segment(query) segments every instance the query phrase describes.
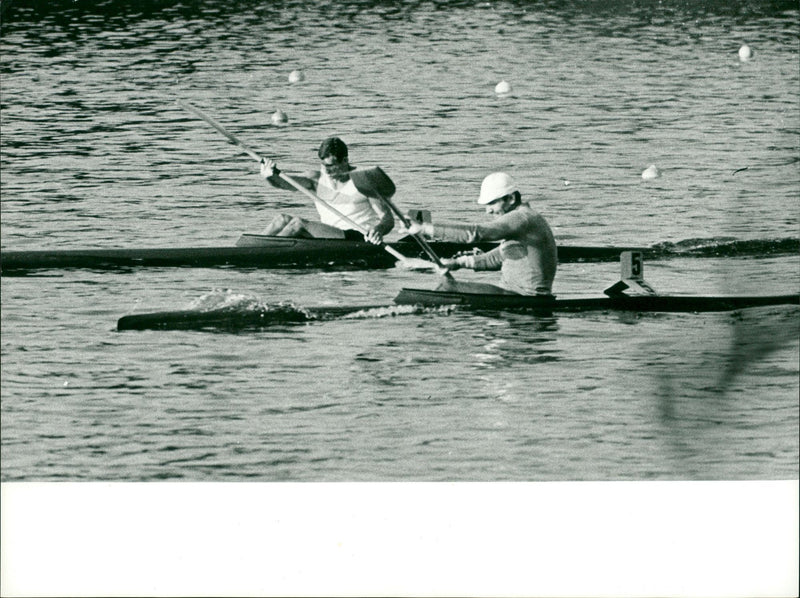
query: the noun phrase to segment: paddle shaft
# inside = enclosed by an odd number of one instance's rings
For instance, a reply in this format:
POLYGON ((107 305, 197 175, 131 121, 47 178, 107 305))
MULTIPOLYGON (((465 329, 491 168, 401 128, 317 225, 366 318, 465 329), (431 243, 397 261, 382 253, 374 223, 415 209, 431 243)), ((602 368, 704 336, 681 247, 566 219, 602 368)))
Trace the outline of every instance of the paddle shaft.
MULTIPOLYGON (((178 99, 178 104, 196 115, 205 121, 235 145, 239 147, 246 153, 258 162, 263 162, 263 157, 246 145, 225 129, 216 121, 198 109, 187 102, 178 99)), ((352 226, 363 234, 367 233, 366 229, 355 222, 337 210, 327 202, 319 197, 310 190, 300 184, 287 174, 279 173, 280 177, 298 190, 302 192, 352 226)), ((385 250, 399 260, 407 262, 407 258, 391 247, 385 244, 380 244, 385 250)))
POLYGON ((264 159, 260 155, 222 127, 219 123, 198 109, 187 102, 181 100, 177 100, 177 103, 182 107, 193 113, 205 121, 235 145, 239 146, 244 152, 260 163, 264 159))
MULTIPOLYGON (((401 221, 406 228, 410 228, 411 222, 399 209, 393 202, 391 198, 395 190, 394 184, 379 166, 369 170, 353 172, 351 176, 356 187, 360 188, 356 176, 370 189, 401 221)), ((439 271, 449 282, 453 282, 453 277, 427 242, 422 234, 413 234, 411 235, 437 267, 439 271)))

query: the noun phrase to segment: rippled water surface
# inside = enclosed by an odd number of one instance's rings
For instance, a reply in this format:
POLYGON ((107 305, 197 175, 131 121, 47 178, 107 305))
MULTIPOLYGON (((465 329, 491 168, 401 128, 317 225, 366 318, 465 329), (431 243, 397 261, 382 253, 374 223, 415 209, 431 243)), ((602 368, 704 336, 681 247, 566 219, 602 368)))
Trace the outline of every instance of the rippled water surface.
MULTIPOLYGON (((255 162, 175 102, 179 98, 200 106, 245 142, 291 171, 315 167, 315 148, 327 135, 340 135, 350 146, 353 164, 382 166, 396 182, 402 208, 429 208, 437 221, 483 219, 475 201, 482 176, 498 168, 511 172, 566 245, 643 245, 699 239, 776 240, 798 237, 798 10, 794 3, 621 2, 602 8, 591 3, 453 2, 104 3, 58 2, 38 9, 16 2, 4 16, 0 46, 2 249, 231 245, 242 231, 259 231, 279 210, 312 217, 313 209, 302 196, 265 187, 255 162), (753 60, 741 63, 736 51, 746 42, 755 50, 753 60), (274 127, 269 117, 279 108, 288 114, 289 124, 274 127), (654 163, 662 176, 645 182, 640 173, 654 163), (501 79, 513 85, 506 97, 493 92, 501 79), (303 71, 304 82, 289 84, 291 70, 303 71)), ((435 287, 435 275, 397 269, 356 271, 153 268, 120 272, 54 271, 2 279, 2 480, 393 481, 796 479, 798 464, 798 308, 765 308, 733 313, 641 315, 597 313, 543 319, 519 314, 404 313, 393 310, 352 318, 244 332, 115 332, 116 320, 124 314, 239 301, 304 305, 390 304, 401 287, 435 287)), ((679 293, 790 293, 800 286, 797 255, 655 260, 646 265, 646 278, 659 291, 679 293)), ((554 290, 560 296, 600 292, 618 278, 617 264, 561 264, 554 290)), ((457 272, 458 279, 495 281, 494 274, 457 272)))

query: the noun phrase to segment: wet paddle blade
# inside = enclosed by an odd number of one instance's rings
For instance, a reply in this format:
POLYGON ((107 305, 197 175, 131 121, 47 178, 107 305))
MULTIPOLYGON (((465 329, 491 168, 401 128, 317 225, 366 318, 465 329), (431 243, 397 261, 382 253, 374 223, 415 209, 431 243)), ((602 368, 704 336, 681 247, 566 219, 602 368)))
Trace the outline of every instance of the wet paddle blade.
POLYGON ((419 258, 407 258, 398 260, 396 263, 396 267, 410 270, 433 271, 438 271, 439 267, 433 262, 419 258))
POLYGON ((469 294, 489 294, 494 296, 505 295, 520 296, 519 294, 508 290, 498 286, 486 283, 465 281, 457 281, 451 278, 444 278, 435 291, 453 292, 469 294))

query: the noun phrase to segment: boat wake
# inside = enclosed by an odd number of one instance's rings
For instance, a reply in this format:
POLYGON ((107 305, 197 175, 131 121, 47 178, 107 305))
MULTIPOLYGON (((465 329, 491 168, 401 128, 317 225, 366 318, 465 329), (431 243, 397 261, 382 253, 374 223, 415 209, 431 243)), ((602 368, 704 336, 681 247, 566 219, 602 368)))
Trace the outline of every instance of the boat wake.
POLYGON ((428 307, 417 305, 385 305, 387 306, 373 307, 346 314, 341 319, 376 319, 406 315, 417 315, 425 313, 442 313, 449 314, 456 308, 453 306, 436 306, 428 307))
POLYGON ((719 238, 700 238, 688 239, 677 242, 664 242, 653 245, 649 252, 654 257, 678 256, 695 257, 763 257, 779 255, 796 254, 800 251, 800 238, 769 239, 739 240, 731 237, 721 237, 719 238))
POLYGON ((271 304, 264 303, 257 297, 225 290, 216 290, 194 300, 187 309, 130 315, 119 318, 117 330, 204 330, 211 329, 228 331, 256 329, 338 319, 377 319, 425 313, 449 313, 453 308, 446 306, 425 307, 416 305, 383 305, 303 307, 290 302, 271 304))
POLYGON ((265 319, 279 323, 281 319, 287 322, 336 319, 366 319, 392 317, 403 315, 419 314, 428 311, 448 311, 438 307, 434 308, 411 305, 396 305, 390 304, 378 306, 371 305, 304 307, 289 301, 273 304, 265 303, 258 296, 239 293, 227 289, 223 290, 215 290, 196 299, 189 304, 187 311, 218 313, 223 311, 230 313, 240 312, 243 316, 249 312, 263 315, 265 319))

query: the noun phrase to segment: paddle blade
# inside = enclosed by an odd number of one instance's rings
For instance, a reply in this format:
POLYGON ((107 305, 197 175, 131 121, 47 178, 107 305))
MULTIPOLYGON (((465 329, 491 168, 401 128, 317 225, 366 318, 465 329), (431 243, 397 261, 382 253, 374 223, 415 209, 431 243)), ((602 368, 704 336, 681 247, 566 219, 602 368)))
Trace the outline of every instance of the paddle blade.
POLYGON ((519 294, 508 290, 498 286, 486 283, 466 281, 457 281, 451 278, 445 278, 435 290, 440 291, 455 292, 467 294, 487 294, 495 296, 502 295, 506 295, 519 296, 519 294))
POLYGON ((390 198, 395 194, 396 188, 394 183, 384 171, 379 167, 375 167, 368 169, 351 171, 350 176, 354 184, 359 191, 368 196, 372 196, 376 195, 385 199, 390 198))
POLYGON ((404 258, 396 262, 397 267, 410 270, 429 271, 439 271, 440 269, 436 264, 430 261, 419 258, 404 258))

